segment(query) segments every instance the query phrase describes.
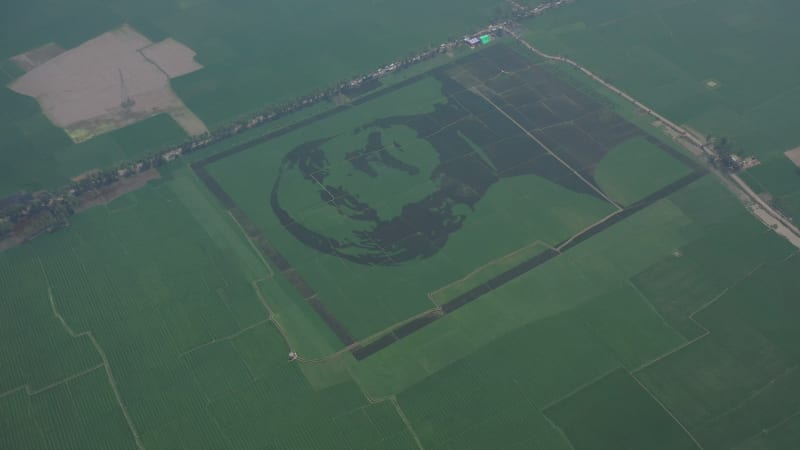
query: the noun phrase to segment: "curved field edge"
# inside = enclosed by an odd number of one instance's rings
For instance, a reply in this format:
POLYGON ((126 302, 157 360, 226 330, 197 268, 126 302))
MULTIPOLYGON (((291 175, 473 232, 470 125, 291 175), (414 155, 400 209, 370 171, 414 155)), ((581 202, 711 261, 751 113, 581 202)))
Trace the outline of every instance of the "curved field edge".
POLYGON ((629 205, 688 174, 691 170, 653 144, 639 137, 627 141, 614 149, 603 159, 595 170, 594 176, 602 190, 612 198, 624 205, 629 205))

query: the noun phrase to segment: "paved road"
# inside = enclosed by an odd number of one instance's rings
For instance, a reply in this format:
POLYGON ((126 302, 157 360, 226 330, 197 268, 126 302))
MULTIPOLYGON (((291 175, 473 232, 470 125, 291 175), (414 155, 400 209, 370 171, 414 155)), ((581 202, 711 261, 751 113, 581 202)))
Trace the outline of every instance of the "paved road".
MULTIPOLYGON (((701 158, 705 155, 716 156, 714 152, 704 141, 645 105, 576 62, 566 57, 546 54, 533 46, 508 27, 504 27, 505 31, 527 48, 538 55, 546 59, 567 64, 574 67, 660 122, 672 132, 684 146, 694 154, 701 158)), ((711 169, 715 174, 723 180, 723 184, 762 222, 777 233, 785 238, 800 250, 800 230, 780 213, 773 208, 759 196, 736 174, 724 174, 717 170, 711 169)))

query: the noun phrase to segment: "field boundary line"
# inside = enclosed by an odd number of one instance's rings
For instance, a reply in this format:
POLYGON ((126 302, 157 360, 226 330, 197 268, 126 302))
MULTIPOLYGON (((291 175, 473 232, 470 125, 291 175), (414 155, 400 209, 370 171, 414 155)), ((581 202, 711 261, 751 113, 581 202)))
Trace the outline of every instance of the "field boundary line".
POLYGON ((566 444, 568 445, 570 450, 576 450, 572 442, 569 438, 567 434, 562 427, 557 424, 554 420, 541 410, 540 411, 542 417, 547 421, 550 426, 554 428, 563 439, 566 444))
POLYGON ((703 331, 701 335, 691 339, 661 355, 652 360, 648 361, 637 367, 631 370, 631 374, 635 374, 644 370, 662 360, 686 348, 711 334, 712 333, 696 321, 692 321, 700 326, 703 331))
POLYGON ((690 431, 654 394, 630 371, 626 371, 630 377, 634 379, 640 386, 656 403, 660 405, 663 410, 680 426, 690 439, 694 442, 698 449, 705 450, 701 443, 700 443, 690 431))
MULTIPOLYGON (((259 283, 270 280, 267 278, 260 278, 262 279, 253 280, 251 284, 262 305, 268 313, 268 318, 260 323, 271 322, 275 327, 289 350, 293 352, 289 335, 284 327, 281 325, 272 309, 258 287, 259 283)), ((331 354, 317 359, 305 358, 297 354, 297 361, 304 363, 324 363, 335 359, 351 351, 357 347, 359 343, 355 342, 331 354)))
MULTIPOLYGON (((632 374, 638 373, 650 366, 671 355, 712 334, 702 323, 696 320, 694 316, 712 305, 718 301, 723 297, 733 288, 751 276, 757 271, 767 264, 762 262, 743 277, 724 289, 710 300, 687 316, 689 320, 703 330, 703 334, 694 338, 654 359, 639 366, 631 371, 632 374)), ((645 299, 652 307, 652 302, 642 293, 636 288, 645 299)))
POLYGON ((426 294, 433 304, 438 307, 442 306, 433 299, 433 296, 441 291, 451 286, 464 281, 477 274, 491 265, 508 259, 526 250, 535 246, 542 246, 557 251, 558 249, 545 242, 540 240, 536 240, 513 251, 487 262, 476 268, 461 278, 453 281, 426 294))
POLYGON ((54 388, 95 371, 96 370, 105 366, 101 362, 100 364, 50 384, 36 390, 31 390, 29 384, 25 384, 0 394, 0 399, 8 396, 20 391, 24 391, 29 396, 33 396, 54 388))
POLYGON ((576 239, 588 231, 602 224, 618 215, 625 210, 619 210, 612 213, 574 234, 570 238, 553 249, 561 254, 562 249, 566 247, 576 239))
POLYGON ((763 261, 740 279, 735 282, 731 285, 727 287, 715 297, 707 302, 691 313, 687 316, 693 321, 702 327, 702 325, 694 319, 694 316, 699 313, 708 308, 714 304, 727 294, 730 290, 749 278, 756 272, 765 266, 767 264, 763 261))
POLYGON ((545 411, 577 394, 577 393, 607 377, 613 373, 620 370, 624 370, 624 366, 619 365, 595 377, 571 390, 558 398, 547 403, 540 408, 541 412, 546 415, 545 411))
POLYGON ((190 349, 179 354, 179 358, 182 358, 187 355, 201 349, 214 344, 219 343, 230 341, 238 337, 251 330, 270 322, 270 318, 267 318, 258 322, 241 329, 235 333, 230 335, 219 338, 214 338, 210 341, 197 346, 190 349))
POLYGON ((399 416, 406 426, 409 432, 412 436, 419 450, 425 450, 425 448, 422 444, 419 438, 410 421, 399 404, 395 395, 389 397, 388 401, 391 402, 399 416))
POLYGON ((375 341, 387 334, 392 333, 397 329, 405 325, 428 315, 434 314, 443 316, 444 312, 441 306, 436 305, 436 307, 428 309, 402 320, 394 323, 381 330, 378 331, 362 339, 358 340, 355 344, 360 345, 365 345, 375 341))
POLYGON ((393 394, 386 396, 374 398, 364 388, 359 377, 355 376, 352 371, 352 368, 347 367, 346 371, 364 396, 370 405, 379 404, 385 402, 390 402, 393 406, 415 441, 419 450, 425 450, 425 447, 423 446, 410 421, 402 409, 397 400, 397 396, 393 394))
POLYGON ((478 88, 470 88, 470 91, 481 97, 485 101, 491 105, 530 138, 538 144, 565 167, 578 177, 582 181, 603 198, 617 208, 618 212, 624 210, 621 206, 615 202, 604 193, 600 189, 590 182, 555 153, 547 146, 501 108, 485 95, 478 88))
POLYGON ((274 272, 270 265, 267 262, 262 253, 256 246, 248 235, 244 229, 241 224, 231 212, 228 208, 226 211, 229 216, 234 222, 239 230, 245 238, 258 257, 262 262, 266 268, 269 273, 269 277, 263 279, 269 279, 274 278, 274 272))
POLYGON ((87 337, 90 341, 98 353, 102 361, 110 386, 112 390, 130 431, 138 448, 143 450, 145 448, 131 416, 123 400, 120 392, 109 361, 107 355, 91 331, 84 331, 80 333, 76 333, 70 326, 57 308, 48 276, 42 261, 41 257, 37 257, 39 264, 47 285, 49 301, 52 312, 62 326, 72 338, 87 337))
POLYGON ((664 316, 653 304, 644 292, 629 278, 625 283, 634 290, 638 295, 641 300, 661 321, 664 326, 672 330, 686 342, 688 341, 685 336, 672 326, 669 322, 664 316))
POLYGON ((143 50, 154 46, 156 43, 152 43, 146 47, 136 50, 144 59, 158 70, 170 80, 173 78, 160 66, 157 63, 144 54, 143 50))
POLYGON ((367 400, 369 404, 376 404, 381 403, 385 401, 389 401, 394 395, 390 395, 379 397, 374 397, 367 392, 364 388, 359 377, 358 377, 352 372, 352 368, 348 366, 346 369, 347 373, 358 387, 360 391, 364 396, 367 400))
MULTIPOLYGON (((788 368, 779 374, 751 393, 734 407, 728 409, 723 412, 703 421, 697 424, 700 426, 726 416, 739 410, 744 407, 746 403, 756 398, 770 387, 774 385, 777 380, 788 376, 790 373, 795 372, 800 368, 800 365, 796 364, 788 368)), ((800 409, 794 413, 789 415, 791 416, 800 413, 800 409)), ((777 423, 780 423, 783 419, 777 423)))
POLYGON ((797 411, 783 419, 771 427, 765 428, 751 435, 744 439, 741 443, 745 443, 760 435, 767 435, 777 429, 799 416, 800 416, 800 408, 797 411))

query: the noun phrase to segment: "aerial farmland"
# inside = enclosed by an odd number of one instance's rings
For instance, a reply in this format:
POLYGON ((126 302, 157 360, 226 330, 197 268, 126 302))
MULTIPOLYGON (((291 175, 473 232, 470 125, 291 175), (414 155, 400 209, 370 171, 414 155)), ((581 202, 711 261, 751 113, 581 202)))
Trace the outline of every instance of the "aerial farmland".
POLYGON ((0 449, 456 449, 629 450, 796 449, 800 444, 800 230, 800 137, 790 117, 799 69, 791 58, 794 3, 778 0, 756 2, 621 0, 371 2, 143 2, 82 0, 68 6, 14 1, 0 21, 0 195, 0 449))

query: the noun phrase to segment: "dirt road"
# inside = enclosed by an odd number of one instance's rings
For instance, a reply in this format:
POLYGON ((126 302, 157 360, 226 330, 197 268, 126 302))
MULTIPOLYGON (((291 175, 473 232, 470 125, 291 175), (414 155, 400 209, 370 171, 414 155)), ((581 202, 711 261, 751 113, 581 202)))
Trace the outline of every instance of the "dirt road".
MULTIPOLYGON (((702 140, 682 127, 674 123, 576 62, 566 57, 549 55, 536 48, 522 38, 514 31, 505 26, 505 31, 525 47, 545 59, 564 63, 574 67, 609 90, 618 95, 655 119, 665 126, 673 137, 680 142, 691 152, 700 158, 710 155, 715 155, 713 150, 702 140)), ((800 249, 800 230, 780 213, 773 208, 759 196, 736 174, 725 174, 711 167, 712 172, 721 179, 726 187, 733 192, 751 213, 767 226, 788 240, 791 244, 800 249)))

